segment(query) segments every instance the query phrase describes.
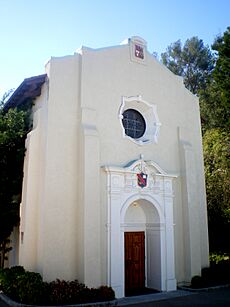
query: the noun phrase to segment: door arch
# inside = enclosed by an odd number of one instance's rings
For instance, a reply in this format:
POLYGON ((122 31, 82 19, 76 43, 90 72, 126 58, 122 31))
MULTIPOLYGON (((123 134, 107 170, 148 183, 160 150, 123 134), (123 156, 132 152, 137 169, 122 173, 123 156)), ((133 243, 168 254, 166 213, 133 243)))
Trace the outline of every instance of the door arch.
POLYGON ((125 296, 124 238, 124 231, 144 231, 146 236, 145 242, 147 259, 146 262, 146 283, 148 287, 164 291, 176 290, 174 254, 173 198, 172 180, 177 176, 167 174, 154 161, 145 161, 142 159, 129 162, 126 167, 119 167, 109 166, 103 167, 107 174, 107 197, 108 201, 107 214, 107 284, 113 288, 117 298, 125 296), (145 173, 148 178, 146 186, 141 188, 138 184, 138 176, 141 172, 145 173), (140 209, 139 213, 132 208, 138 205, 140 209))
MULTIPOLYGON (((143 277, 144 279, 144 286, 150 288, 161 290, 162 288, 162 275, 164 271, 165 255, 163 252, 164 240, 164 221, 160 220, 160 214, 158 212, 152 201, 142 198, 129 203, 130 201, 122 207, 121 214, 121 232, 123 233, 124 241, 124 249, 122 252, 124 255, 124 286, 127 292, 132 285, 129 280, 129 274, 134 277, 134 282, 133 287, 143 284, 143 277), (142 263, 143 253, 145 261, 144 264, 142 263), (144 242, 141 241, 143 240, 142 233, 144 236, 144 242), (142 252, 141 247, 145 249, 142 252), (129 270, 134 270, 129 273, 129 270), (127 242, 129 237, 129 243, 127 242), (134 272, 136 268, 136 273, 134 272)), ((147 195, 146 198, 150 198, 147 195)), ((161 219, 163 219, 162 215, 161 219)))

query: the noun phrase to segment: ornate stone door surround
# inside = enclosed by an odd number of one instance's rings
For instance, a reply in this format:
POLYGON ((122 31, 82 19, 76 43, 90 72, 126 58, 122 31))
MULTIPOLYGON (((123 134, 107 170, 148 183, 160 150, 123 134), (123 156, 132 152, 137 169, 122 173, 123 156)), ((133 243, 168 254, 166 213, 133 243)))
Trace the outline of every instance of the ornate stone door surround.
MULTIPOLYGON (((167 291, 176 290, 174 251, 174 235, 173 212, 173 196, 172 182, 177 176, 168 174, 164 171, 153 161, 145 161, 141 159, 128 163, 125 167, 107 166, 103 167, 107 175, 107 198, 108 202, 107 207, 107 282, 115 291, 117 297, 124 297, 124 231, 128 228, 136 231, 144 229, 147 232, 155 229, 159 237, 159 258, 158 264, 160 268, 160 276, 154 282, 160 291, 167 291), (145 223, 129 223, 129 226, 125 222, 125 215, 130 205, 139 201, 146 202, 157 210, 158 220, 148 220, 148 212, 146 215, 146 219, 145 223), (147 183, 145 187, 138 186, 138 174, 141 173, 147 175, 147 183)), ((146 259, 147 274, 151 275, 151 259, 146 259)), ((146 287, 151 286, 146 277, 146 287)), ((149 257, 153 257, 154 253, 149 252, 149 257)), ((150 244, 147 248, 151 249, 154 244, 150 244)))

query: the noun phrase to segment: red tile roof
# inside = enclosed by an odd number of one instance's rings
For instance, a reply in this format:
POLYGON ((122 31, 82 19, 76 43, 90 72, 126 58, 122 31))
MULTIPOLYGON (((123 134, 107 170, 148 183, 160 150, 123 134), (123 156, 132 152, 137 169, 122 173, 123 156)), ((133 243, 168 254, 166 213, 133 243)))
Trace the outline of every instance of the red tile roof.
POLYGON ((45 83, 47 75, 43 74, 44 75, 35 76, 30 78, 26 78, 14 92, 10 98, 9 98, 4 107, 5 112, 6 111, 11 108, 14 108, 21 105, 30 99, 33 99, 41 95, 41 88, 44 83, 45 83))

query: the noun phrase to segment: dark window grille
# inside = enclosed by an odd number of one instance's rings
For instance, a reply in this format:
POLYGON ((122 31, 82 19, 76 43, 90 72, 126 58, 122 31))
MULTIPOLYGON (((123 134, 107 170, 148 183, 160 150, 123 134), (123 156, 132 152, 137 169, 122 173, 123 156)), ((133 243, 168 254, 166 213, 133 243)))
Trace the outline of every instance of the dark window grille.
POLYGON ((144 118, 141 114, 141 113, 136 110, 132 109, 127 109, 125 112, 124 110, 122 122, 125 130, 125 134, 135 139, 137 139, 143 136, 145 132, 146 128, 146 124, 144 118))

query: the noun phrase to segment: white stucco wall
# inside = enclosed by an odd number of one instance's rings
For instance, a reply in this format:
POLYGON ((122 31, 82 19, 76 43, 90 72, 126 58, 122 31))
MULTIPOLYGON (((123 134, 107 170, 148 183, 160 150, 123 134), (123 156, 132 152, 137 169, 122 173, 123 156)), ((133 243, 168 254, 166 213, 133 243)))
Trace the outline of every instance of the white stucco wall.
POLYGON ((192 275, 199 274, 201 267, 208 265, 208 248, 206 207, 198 99, 185 89, 181 78, 174 75, 147 52, 144 65, 133 61, 130 56, 130 44, 95 50, 83 47, 79 53, 61 58, 51 58, 46 67, 48 78, 41 95, 36 100, 34 108, 34 128, 28 136, 23 189, 21 233, 24 233, 20 248, 19 262, 27 268, 40 271, 48 281, 57 278, 78 279, 90 286, 97 286, 107 283, 107 224, 108 197, 105 173, 101 166, 112 165, 121 167, 143 155, 145 160, 155 161, 167 172, 178 176, 173 185, 174 195, 173 203, 176 276, 178 282, 188 281, 192 275), (141 95, 148 103, 156 105, 161 125, 159 139, 157 144, 138 145, 123 136, 122 129, 118 115, 123 96, 136 96, 141 95))

